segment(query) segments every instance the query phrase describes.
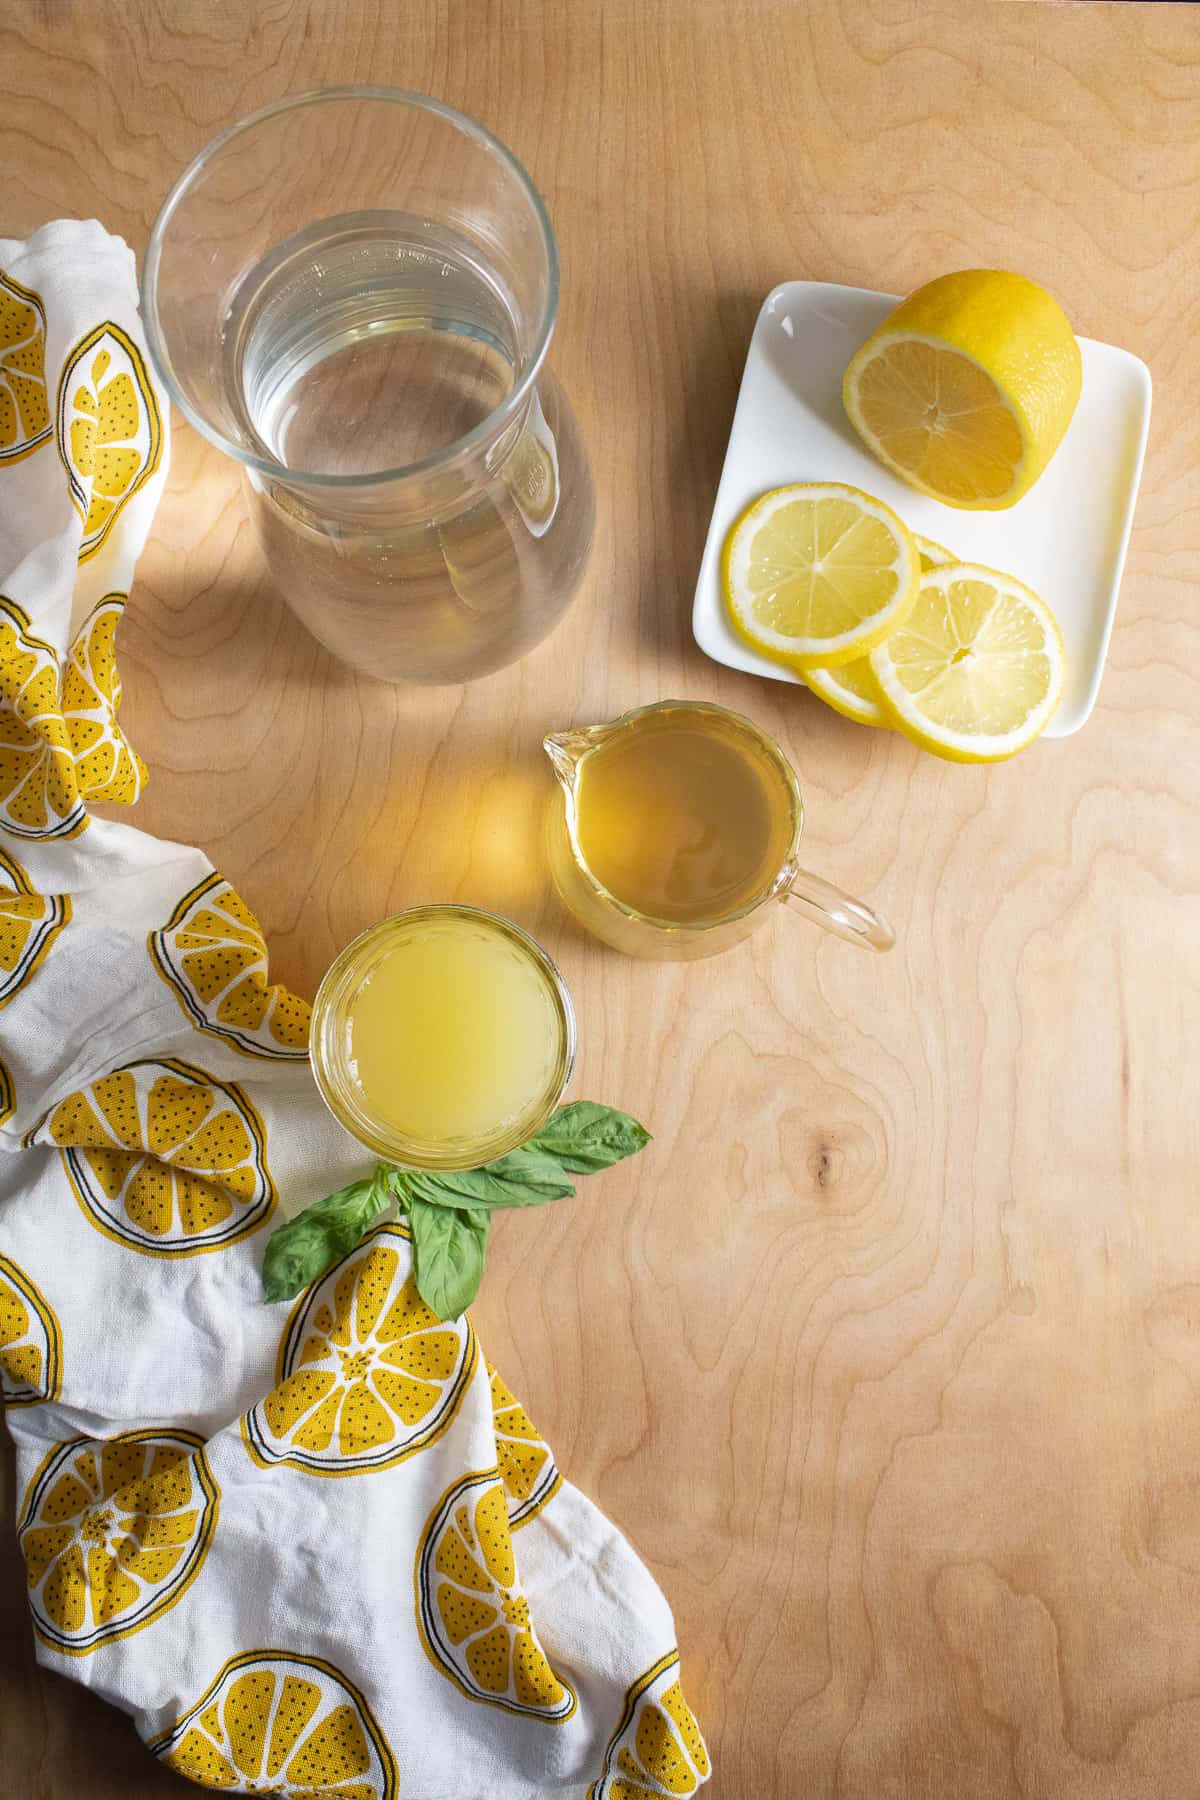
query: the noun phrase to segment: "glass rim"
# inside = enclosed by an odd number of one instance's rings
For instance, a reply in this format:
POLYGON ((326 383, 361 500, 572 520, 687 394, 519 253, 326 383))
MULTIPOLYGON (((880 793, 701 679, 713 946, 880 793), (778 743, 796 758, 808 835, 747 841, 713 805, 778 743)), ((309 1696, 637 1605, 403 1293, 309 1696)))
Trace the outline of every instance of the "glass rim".
POLYGON ((503 141, 482 124, 447 103, 418 92, 383 85, 341 84, 283 97, 234 122, 203 146, 176 179, 159 209, 149 236, 139 287, 139 306, 152 362, 173 403, 204 439, 245 467, 269 479, 308 487, 357 492, 377 484, 432 473, 498 435, 513 420, 530 394, 545 361, 557 319, 560 287, 560 267, 556 239, 544 199, 525 167, 503 141), (465 434, 420 460, 368 473, 338 474, 300 469, 257 454, 210 423, 184 395, 161 328, 156 297, 163 254, 163 240, 178 207, 196 179, 235 138, 269 120, 302 107, 345 101, 379 100, 413 107, 442 118, 499 160, 524 191, 540 229, 547 267, 547 297, 533 346, 519 380, 492 411, 465 434))
POLYGON ((418 903, 369 925, 338 952, 319 983, 313 1002, 309 1039, 309 1057, 315 1084, 328 1111, 347 1132, 372 1153, 402 1168, 451 1171, 478 1167, 521 1146, 544 1126, 561 1100, 573 1072, 577 1048, 577 1027, 573 1003, 566 983, 551 956, 532 935, 507 916, 465 902, 418 903), (519 942, 545 977, 557 1002, 562 1028, 559 1070, 537 1109, 516 1127, 478 1140, 468 1154, 425 1155, 421 1158, 403 1152, 405 1146, 424 1151, 430 1148, 375 1124, 365 1110, 349 1105, 341 1087, 335 1083, 323 1041, 325 1025, 344 996, 337 990, 371 943, 400 924, 443 912, 483 920, 519 942))
POLYGON ((676 710, 695 711, 722 716, 742 728, 765 749, 769 759, 781 775, 791 803, 791 833, 787 852, 767 885, 749 901, 716 917, 692 921, 671 920, 643 911, 622 900, 600 881, 588 864, 578 837, 577 788, 564 789, 565 818, 572 859, 597 895, 634 923, 648 925, 661 932, 699 936, 742 920, 791 887, 797 873, 797 861, 804 820, 803 800, 794 766, 776 739, 744 714, 712 701, 667 698, 630 709, 594 730, 616 731, 647 715, 676 710))

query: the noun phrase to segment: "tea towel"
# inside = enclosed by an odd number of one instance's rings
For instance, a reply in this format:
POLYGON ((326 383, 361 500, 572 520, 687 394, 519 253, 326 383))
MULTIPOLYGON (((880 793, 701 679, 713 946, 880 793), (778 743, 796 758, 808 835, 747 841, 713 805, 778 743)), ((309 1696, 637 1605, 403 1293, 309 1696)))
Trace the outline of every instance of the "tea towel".
POLYGON ((263 1304, 259 1264, 274 1223, 367 1169, 368 1157, 323 1108, 307 1065, 308 1004, 269 979, 264 939, 249 905, 196 851, 90 815, 91 801, 133 802, 147 773, 122 731, 114 636, 167 469, 168 410, 142 345, 132 252, 94 222, 55 221, 23 243, 0 241, 0 1209, 0 1372, 18 1463, 18 1519, 38 1658, 131 1712, 151 1754, 197 1783, 228 1792, 349 1800, 530 1800, 550 1794, 616 1800, 692 1793, 709 1774, 705 1745, 682 1693, 671 1612, 656 1584, 618 1531, 558 1473, 551 1450, 485 1356, 470 1320, 440 1322, 415 1293, 406 1227, 385 1223, 291 1305, 263 1304))

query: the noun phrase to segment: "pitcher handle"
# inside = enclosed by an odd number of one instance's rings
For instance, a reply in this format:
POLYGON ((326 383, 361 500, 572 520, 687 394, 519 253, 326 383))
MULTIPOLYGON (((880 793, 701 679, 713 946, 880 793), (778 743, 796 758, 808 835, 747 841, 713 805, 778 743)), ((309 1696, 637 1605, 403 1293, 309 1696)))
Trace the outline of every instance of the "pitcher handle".
POLYGON ((880 952, 890 949, 895 943, 894 932, 884 920, 864 904, 823 878, 804 870, 799 870, 783 897, 797 905, 810 920, 849 942, 880 952))

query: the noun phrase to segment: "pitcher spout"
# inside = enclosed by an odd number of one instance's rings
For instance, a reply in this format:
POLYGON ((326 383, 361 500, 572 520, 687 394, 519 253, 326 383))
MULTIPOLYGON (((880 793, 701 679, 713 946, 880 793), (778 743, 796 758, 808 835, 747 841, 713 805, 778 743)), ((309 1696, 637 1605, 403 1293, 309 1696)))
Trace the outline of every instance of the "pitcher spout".
POLYGON ((573 791, 577 783, 579 763, 592 744, 592 734, 582 729, 545 735, 543 746, 560 782, 566 790, 573 791))

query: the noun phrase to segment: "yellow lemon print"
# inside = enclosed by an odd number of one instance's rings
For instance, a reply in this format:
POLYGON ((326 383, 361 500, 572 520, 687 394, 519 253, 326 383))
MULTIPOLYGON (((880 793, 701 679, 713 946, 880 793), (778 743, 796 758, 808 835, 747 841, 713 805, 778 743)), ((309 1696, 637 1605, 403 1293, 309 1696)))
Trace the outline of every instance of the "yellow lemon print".
POLYGON ((0 595, 0 823, 19 838, 36 839, 76 836, 89 822, 78 787, 68 731, 60 709, 58 660, 54 648, 32 634, 28 617, 17 604, 0 595))
POLYGON ((461 1404, 477 1360, 477 1341, 467 1319, 444 1324, 421 1300, 412 1277, 408 1228, 387 1224, 374 1231, 297 1302, 281 1341, 275 1388, 242 1419, 242 1433, 250 1456, 262 1466, 282 1464, 323 1476, 350 1476, 390 1466, 424 1449, 445 1431, 461 1404))
POLYGON ((0 1060, 0 1125, 8 1120, 14 1112, 16 1104, 14 1087, 11 1075, 5 1064, 0 1060))
POLYGON ((417 1551, 415 1574, 417 1620, 423 1646, 431 1661, 471 1699, 557 1724, 571 1717, 577 1705, 575 1692, 553 1671, 537 1637, 526 1600, 518 1584, 504 1489, 494 1469, 468 1475, 450 1487, 429 1519, 417 1551))
POLYGON ((90 799, 128 805, 136 800, 148 776, 145 766, 115 721, 122 691, 115 658, 115 634, 126 604, 123 595, 109 594, 98 604, 79 631, 69 653, 62 684, 62 708, 80 791, 90 799))
POLYGON ((61 1389, 62 1339, 56 1314, 32 1281, 8 1258, 0 1254, 0 1375, 5 1403, 10 1406, 25 1406, 58 1399, 61 1389))
POLYGON ((558 459, 556 442, 535 394, 524 426, 510 456, 501 469, 501 476, 528 528, 536 538, 545 534, 556 515, 559 497, 558 459))
POLYGON ((71 903, 67 896, 45 896, 35 893, 27 876, 16 861, 0 849, 0 1008, 6 1005, 27 982, 45 958, 54 940, 71 917, 71 903))
POLYGON ((258 1228, 274 1209, 276 1194, 265 1160, 265 1134, 262 1121, 241 1089, 177 1060, 133 1062, 63 1100, 32 1137, 59 1145, 78 1202, 93 1224, 107 1236, 147 1254, 190 1255, 219 1249, 258 1228))
POLYGON ((0 466, 22 460, 50 438, 52 431, 45 375, 45 308, 40 296, 0 270, 0 466))
POLYGON ((509 1526, 514 1530, 534 1516, 561 1487, 561 1479, 551 1452, 524 1410, 495 1370, 489 1366, 498 1469, 507 1497, 509 1526))
POLYGON ((307 1061, 311 1007, 281 984, 267 984, 267 949, 257 918, 231 885, 214 873, 183 897, 162 929, 150 933, 148 943, 154 964, 197 1029, 227 1041, 247 1055, 307 1061))
POLYGON ((85 525, 78 560, 83 561, 97 553, 114 524, 121 508, 157 468, 162 449, 162 428, 158 406, 140 350, 120 327, 108 321, 96 327, 75 347, 68 359, 59 385, 57 408, 57 442, 67 472, 71 498, 85 525))
POLYGON ((215 1531, 219 1498, 199 1437, 175 1429, 133 1431, 103 1442, 79 1437, 55 1447, 31 1481, 18 1527, 35 1630, 45 1643, 68 1655, 88 1655, 100 1646, 138 1631, 175 1605, 198 1574, 215 1531))
POLYGON ((660 1796, 692 1795, 712 1772, 706 1746, 680 1686, 678 1651, 671 1649, 629 1688, 622 1717, 608 1746, 601 1778, 588 1789, 587 1800, 656 1800, 660 1796))
POLYGON ((294 1800, 396 1800, 399 1791, 395 1760, 361 1693, 344 1675, 323 1660, 287 1652, 257 1650, 232 1657, 197 1703, 168 1731, 148 1746, 164 1764, 199 1785, 246 1794, 281 1796, 294 1800))
POLYGON ((82 627, 70 651, 61 683, 56 650, 30 632, 28 615, 12 601, 0 596, 0 823, 19 838, 38 839, 75 836, 88 823, 83 797, 129 803, 136 799, 147 771, 117 726, 115 715, 121 693, 113 649, 116 626, 125 603, 121 595, 106 596, 82 627))

